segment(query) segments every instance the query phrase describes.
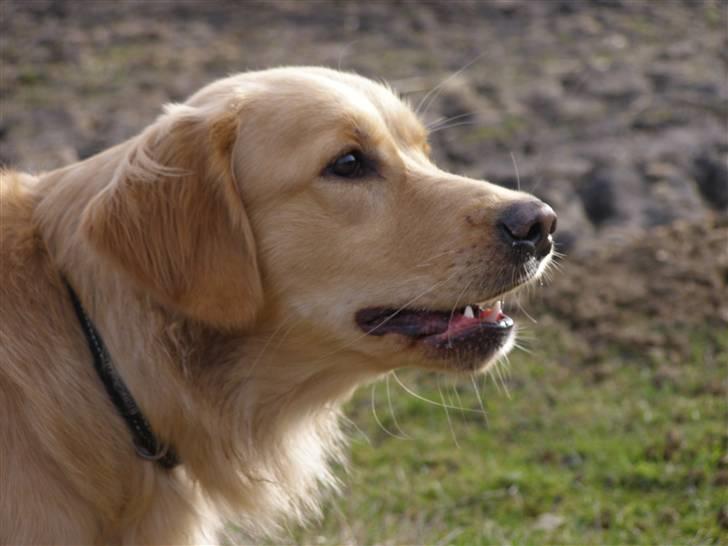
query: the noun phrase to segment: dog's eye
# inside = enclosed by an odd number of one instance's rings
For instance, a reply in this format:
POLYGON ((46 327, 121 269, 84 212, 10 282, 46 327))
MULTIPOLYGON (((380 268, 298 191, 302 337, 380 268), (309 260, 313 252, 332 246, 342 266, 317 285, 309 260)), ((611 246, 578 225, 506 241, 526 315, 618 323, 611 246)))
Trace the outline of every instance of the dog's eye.
POLYGON ((325 174, 338 177, 351 179, 360 178, 368 174, 368 170, 365 159, 361 153, 357 151, 352 151, 342 155, 333 161, 325 170, 325 174))

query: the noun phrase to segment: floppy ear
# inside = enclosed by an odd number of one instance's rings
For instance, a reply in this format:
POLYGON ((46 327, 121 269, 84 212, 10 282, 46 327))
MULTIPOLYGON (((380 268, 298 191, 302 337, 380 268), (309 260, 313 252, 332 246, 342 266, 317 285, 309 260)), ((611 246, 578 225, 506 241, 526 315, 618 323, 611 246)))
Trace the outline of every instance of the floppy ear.
POLYGON ((262 290, 253 235, 232 170, 232 157, 238 130, 239 108, 225 108, 218 112, 177 105, 168 108, 167 113, 130 143, 130 148, 115 173, 112 183, 87 206, 82 219, 82 228, 95 249, 112 260, 160 302, 192 318, 226 328, 242 328, 251 323, 262 304, 262 290))

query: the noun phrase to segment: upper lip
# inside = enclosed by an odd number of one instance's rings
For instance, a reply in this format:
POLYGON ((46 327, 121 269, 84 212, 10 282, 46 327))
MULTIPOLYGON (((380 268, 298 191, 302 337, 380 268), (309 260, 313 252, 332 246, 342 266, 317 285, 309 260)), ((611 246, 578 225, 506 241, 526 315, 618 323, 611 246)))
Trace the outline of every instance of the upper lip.
POLYGON ((474 328, 509 329, 513 323, 511 319, 504 314, 498 301, 494 306, 485 308, 469 305, 458 309, 446 310, 412 309, 394 309, 383 307, 376 307, 363 309, 356 313, 356 321, 360 328, 370 335, 380 336, 389 333, 395 333, 414 338, 421 338, 440 335, 446 333, 460 333, 474 328))
POLYGON ((394 333, 415 339, 427 338, 434 343, 440 343, 444 337, 449 342, 454 338, 468 338, 509 331, 513 325, 512 319, 503 313, 500 306, 500 297, 519 288, 537 276, 538 267, 524 269, 517 279, 505 286, 498 287, 494 295, 478 304, 442 309, 379 306, 360 309, 355 316, 356 323, 367 335, 380 336, 390 333, 394 333))

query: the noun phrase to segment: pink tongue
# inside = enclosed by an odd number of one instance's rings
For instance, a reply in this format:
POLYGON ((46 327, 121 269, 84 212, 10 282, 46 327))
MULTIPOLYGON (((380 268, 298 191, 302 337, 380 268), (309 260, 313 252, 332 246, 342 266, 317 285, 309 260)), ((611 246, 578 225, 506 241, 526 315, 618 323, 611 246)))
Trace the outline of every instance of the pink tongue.
POLYGON ((448 330, 449 333, 460 330, 481 322, 490 323, 496 323, 507 316, 502 312, 501 302, 499 300, 494 306, 480 311, 475 317, 471 318, 466 317, 464 314, 456 314, 449 323, 448 330))

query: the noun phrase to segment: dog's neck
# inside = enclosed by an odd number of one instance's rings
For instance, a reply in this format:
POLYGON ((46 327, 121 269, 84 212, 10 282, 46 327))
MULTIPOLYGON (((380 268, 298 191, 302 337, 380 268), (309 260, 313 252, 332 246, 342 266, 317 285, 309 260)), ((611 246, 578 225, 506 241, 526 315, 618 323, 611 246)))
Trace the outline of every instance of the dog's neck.
POLYGON ((317 353, 307 353, 304 347, 321 343, 294 342, 303 332, 287 332, 289 344, 300 349, 294 353, 276 343, 284 333, 268 327, 242 336, 223 333, 168 316, 163 310, 152 305, 145 312, 150 341, 153 350, 138 353, 137 358, 125 364, 132 390, 148 412, 156 430, 177 449, 185 471, 197 481, 216 505, 226 507, 227 512, 253 514, 261 529, 270 529, 280 513, 301 520, 316 513, 321 491, 335 486, 336 479, 329 469, 331 462, 342 460, 342 438, 339 430, 339 407, 360 383, 373 379, 372 372, 362 367, 336 368, 337 357, 323 358, 317 353), (167 392, 149 391, 150 374, 162 374, 167 392), (256 499, 256 506, 249 505, 249 499, 256 499))

